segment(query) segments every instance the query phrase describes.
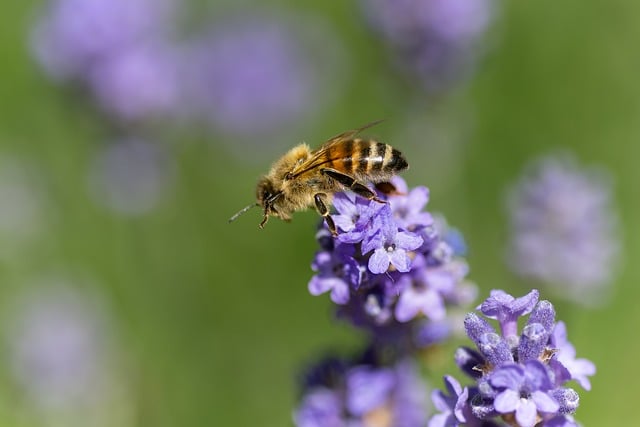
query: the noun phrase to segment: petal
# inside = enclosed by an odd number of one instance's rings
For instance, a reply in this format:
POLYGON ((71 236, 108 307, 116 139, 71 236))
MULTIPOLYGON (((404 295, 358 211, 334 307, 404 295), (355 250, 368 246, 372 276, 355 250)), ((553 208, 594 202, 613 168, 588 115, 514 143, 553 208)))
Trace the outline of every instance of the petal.
POLYGON ((560 406, 559 406, 558 402, 546 393, 541 391, 534 391, 531 395, 531 399, 535 404, 538 410, 542 412, 548 413, 552 413, 557 412, 560 406))
POLYGON ((390 181, 396 189, 397 192, 401 194, 406 194, 408 191, 408 187, 405 180, 401 177, 397 175, 393 176, 390 181))
POLYGON ((332 218, 335 224, 338 228, 344 232, 349 232, 355 230, 355 224, 352 217, 345 215, 333 215, 332 218))
POLYGON ((586 376, 591 376, 596 373, 596 369, 595 364, 590 361, 586 359, 576 359, 571 365, 569 370, 571 374, 573 379, 575 380, 587 391, 591 389, 591 385, 589 380, 586 376))
POLYGON ((462 394, 463 390, 460 384, 454 377, 447 375, 444 376, 444 381, 448 391, 452 396, 458 396, 462 394))
POLYGON ((342 283, 335 283, 332 289, 330 296, 331 300, 335 303, 339 305, 344 305, 349 301, 350 295, 350 290, 348 284, 343 281, 339 281, 342 283))
POLYGON ((381 274, 387 271, 389 267, 390 261, 389 256, 386 250, 382 248, 377 248, 374 252, 369 259, 368 263, 368 267, 371 272, 375 274, 381 274))
POLYGON ((529 390, 548 390, 553 387, 550 376, 549 368, 544 364, 538 360, 529 360, 524 364, 525 368, 525 374, 526 382, 528 385, 529 390))
POLYGON ((317 296, 322 294, 328 291, 335 285, 335 281, 340 279, 332 278, 329 279, 325 278, 321 278, 317 276, 313 276, 308 285, 308 289, 311 295, 317 296))
POLYGON ((381 232, 378 231, 374 233, 367 232, 367 233, 362 232, 362 243, 361 250, 362 254, 366 254, 375 249, 382 248, 384 244, 384 240, 383 236, 381 232))
POLYGON ((433 390, 431 396, 433 404, 436 409, 441 412, 450 412, 451 410, 448 401, 447 396, 440 390, 433 390))
POLYGON ((343 192, 335 193, 332 203, 335 208, 340 215, 337 216, 349 217, 353 218, 353 216, 357 214, 357 207, 355 201, 355 194, 343 192))
POLYGON ((388 252, 388 256, 391 263, 395 266, 398 271, 402 272, 406 272, 410 271, 411 264, 411 260, 406 251, 403 249, 396 248, 394 251, 388 252))
POLYGON ((513 390, 520 390, 524 384, 525 376, 524 369, 520 366, 516 364, 511 364, 502 367, 494 371, 489 378, 490 384, 494 387, 501 388, 505 388, 513 390))
POLYGON ((416 294, 417 294, 412 286, 410 286, 402 292, 400 296, 396 305, 394 314, 396 319, 400 322, 406 322, 414 318, 420 311, 420 303, 419 298, 416 298, 416 294))
POLYGON ((520 427, 535 427, 537 420, 537 412, 535 403, 531 400, 527 399, 522 399, 516 411, 515 417, 520 427))
POLYGON ((501 413, 509 413, 514 411, 519 406, 520 402, 520 393, 514 390, 507 389, 497 395, 494 401, 494 406, 496 410, 501 413))
POLYGON ((422 237, 414 233, 410 232, 403 231, 397 233, 395 237, 394 241, 397 247, 407 250, 413 250, 421 246, 423 242, 422 237))
POLYGON ((427 187, 422 186, 418 186, 411 190, 407 196, 407 203, 410 207, 412 211, 416 212, 421 210, 425 207, 428 202, 429 198, 429 191, 427 187))
POLYGON ((448 271, 441 269, 429 269, 425 271, 424 277, 430 288, 434 289, 444 294, 448 294, 455 290, 456 285, 456 281, 453 275, 448 271))

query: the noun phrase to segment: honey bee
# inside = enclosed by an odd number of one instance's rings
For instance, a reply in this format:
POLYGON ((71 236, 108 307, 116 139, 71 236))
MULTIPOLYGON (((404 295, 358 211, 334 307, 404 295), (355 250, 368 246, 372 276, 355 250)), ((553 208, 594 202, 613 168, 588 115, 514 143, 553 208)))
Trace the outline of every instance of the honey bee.
POLYGON ((349 190, 366 199, 384 203, 365 183, 380 183, 388 181, 393 175, 408 168, 408 164, 401 152, 386 144, 372 139, 356 138, 357 133, 378 123, 377 121, 356 129, 345 132, 331 138, 313 152, 307 144, 301 144, 293 148, 273 164, 269 172, 259 180, 256 190, 256 203, 249 205, 230 218, 229 223, 253 207, 260 205, 263 209, 263 218, 259 225, 260 229, 264 227, 271 215, 290 222, 293 213, 314 206, 318 213, 324 218, 331 233, 337 235, 336 227, 329 211, 333 194, 340 191, 349 190))

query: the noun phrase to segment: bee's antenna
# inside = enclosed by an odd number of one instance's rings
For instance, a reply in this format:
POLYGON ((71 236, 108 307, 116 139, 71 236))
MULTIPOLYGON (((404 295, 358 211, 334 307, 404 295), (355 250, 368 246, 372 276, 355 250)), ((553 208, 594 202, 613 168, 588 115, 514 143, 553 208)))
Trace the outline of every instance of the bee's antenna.
POLYGON ((252 208, 255 207, 259 206, 259 204, 257 203, 253 203, 243 208, 231 217, 228 221, 230 223, 234 221, 240 216, 252 208))

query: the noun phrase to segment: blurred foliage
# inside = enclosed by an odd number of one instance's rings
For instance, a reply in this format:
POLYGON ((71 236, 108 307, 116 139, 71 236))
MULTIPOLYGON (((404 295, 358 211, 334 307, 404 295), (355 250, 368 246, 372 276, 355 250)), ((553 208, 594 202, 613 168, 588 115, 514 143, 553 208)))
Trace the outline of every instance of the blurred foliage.
MULTIPOLYGON (((263 231, 258 230, 259 214, 254 210, 229 226, 228 217, 252 200, 256 179, 280 153, 276 151, 248 161, 228 148, 234 139, 187 131, 168 133, 166 142, 176 160, 176 179, 156 210, 139 217, 120 217, 95 204, 88 191, 87 173, 96 150, 111 134, 99 115, 71 90, 51 83, 34 63, 28 49, 28 32, 40 3, 31 1, 5 3, 0 24, 0 57, 4 58, 0 86, 0 156, 15 156, 28 162, 42 192, 42 215, 46 228, 37 241, 0 260, 0 300, 9 301, 37 278, 52 275, 85 279, 73 282, 99 292, 110 308, 121 373, 127 392, 113 403, 131 426, 219 425, 264 427, 289 425, 296 398, 296 376, 303 364, 328 349, 356 349, 362 337, 332 319, 328 297, 312 298, 307 291, 317 215, 313 212, 298 214, 290 225, 273 219, 263 231)), ((591 392, 582 392, 577 419, 588 426, 625 424, 634 403, 633 394, 619 391, 635 374, 635 347, 625 347, 640 319, 634 300, 640 296, 636 283, 640 269, 632 260, 640 252, 638 223, 640 200, 637 195, 640 170, 635 163, 640 153, 640 94, 637 16, 640 4, 620 1, 502 1, 486 54, 470 81, 438 100, 422 99, 411 84, 402 81, 388 65, 388 57, 360 20, 358 3, 333 1, 302 5, 289 1, 270 2, 275 7, 296 8, 328 20, 347 50, 351 77, 330 107, 294 132, 282 147, 304 140, 314 145, 332 135, 382 117, 387 120, 370 132, 404 151, 413 168, 405 175, 411 185, 427 185, 431 191, 430 210, 441 212, 466 235, 472 277, 485 296, 494 287, 522 295, 527 289, 509 274, 504 264, 505 228, 504 191, 530 157, 560 146, 574 151, 586 164, 599 164, 612 169, 623 227, 626 268, 619 276, 611 303, 604 308, 588 311, 568 303, 558 303, 558 318, 565 320, 579 356, 592 359, 598 367, 591 392)), ((53 424, 30 410, 12 382, 5 362, 0 373, 0 426, 29 426, 53 424)), ((428 373, 438 387, 454 346, 439 351, 428 373)))

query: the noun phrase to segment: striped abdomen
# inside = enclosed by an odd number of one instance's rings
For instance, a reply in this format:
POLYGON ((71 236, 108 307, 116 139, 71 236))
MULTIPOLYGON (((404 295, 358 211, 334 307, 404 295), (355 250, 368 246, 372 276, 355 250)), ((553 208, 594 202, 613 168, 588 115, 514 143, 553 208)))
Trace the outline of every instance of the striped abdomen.
POLYGON ((377 179, 385 179, 394 174, 407 168, 408 164, 401 153, 389 145, 374 140, 360 139, 348 139, 340 142, 329 147, 325 153, 327 162, 325 167, 332 168, 360 179, 365 179, 373 181, 377 179))

